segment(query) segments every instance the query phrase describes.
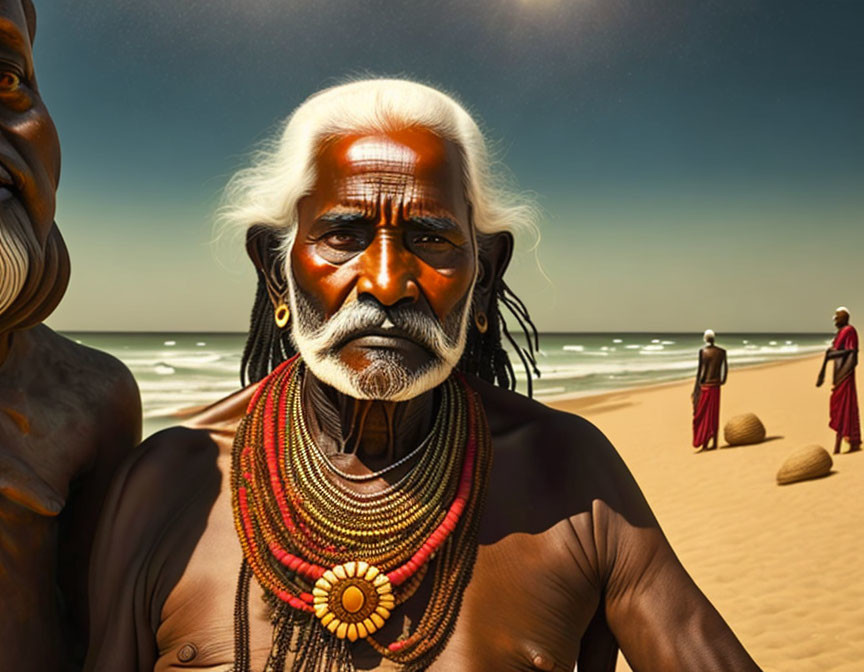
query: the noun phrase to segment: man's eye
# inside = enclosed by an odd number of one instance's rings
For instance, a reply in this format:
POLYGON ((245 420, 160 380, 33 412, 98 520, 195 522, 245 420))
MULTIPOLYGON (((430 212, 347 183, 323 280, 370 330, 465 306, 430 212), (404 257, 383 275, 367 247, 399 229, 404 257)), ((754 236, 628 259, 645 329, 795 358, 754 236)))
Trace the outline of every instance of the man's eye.
POLYGON ((324 236, 324 241, 332 247, 340 249, 358 249, 363 247, 363 240, 357 235, 350 232, 332 232, 324 236))
POLYGON ((440 236, 432 234, 423 234, 415 237, 415 243, 421 245, 440 246, 449 244, 448 240, 440 236))
POLYGON ((19 87, 21 83, 21 79, 19 75, 14 72, 7 70, 3 71, 0 71, 0 92, 7 93, 15 92, 19 87))

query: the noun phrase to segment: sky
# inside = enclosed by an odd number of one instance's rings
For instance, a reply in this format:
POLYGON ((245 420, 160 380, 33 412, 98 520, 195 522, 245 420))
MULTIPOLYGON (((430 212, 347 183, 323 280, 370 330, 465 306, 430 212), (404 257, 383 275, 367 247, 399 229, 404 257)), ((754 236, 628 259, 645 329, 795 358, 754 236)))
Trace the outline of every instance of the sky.
POLYGON ((253 275, 237 238, 215 240, 214 217, 226 181, 297 105, 317 90, 359 75, 407 76, 452 92, 478 117, 511 184, 541 207, 541 240, 534 250, 525 239, 506 276, 542 331, 830 331, 833 307, 845 303, 854 316, 864 312, 864 45, 860 37, 864 6, 856 0, 497 0, 410 2, 347 0, 35 0, 39 15, 35 51, 38 83, 60 133, 63 164, 56 219, 71 251, 72 279, 64 301, 47 323, 59 330, 244 331, 255 290, 253 275))

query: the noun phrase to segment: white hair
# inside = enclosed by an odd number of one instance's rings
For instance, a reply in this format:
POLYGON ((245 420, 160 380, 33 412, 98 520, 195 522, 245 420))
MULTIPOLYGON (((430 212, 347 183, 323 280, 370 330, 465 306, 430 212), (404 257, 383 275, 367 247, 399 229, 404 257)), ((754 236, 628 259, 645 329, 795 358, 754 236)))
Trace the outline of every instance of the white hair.
POLYGON ((29 223, 26 212, 16 198, 8 198, 0 209, 0 315, 17 299, 25 284, 28 276, 30 262, 25 237, 29 223))
POLYGON ((280 134, 255 154, 251 165, 235 174, 226 188, 220 218, 223 224, 243 228, 260 224, 284 230, 283 253, 287 251, 296 229, 298 201, 310 192, 316 177, 312 161, 324 140, 351 134, 378 134, 416 126, 425 128, 458 146, 463 162, 465 197, 472 207, 473 221, 478 232, 490 234, 502 231, 536 233, 537 210, 526 199, 502 187, 500 178, 495 175, 484 136, 474 119, 453 97, 426 85, 403 79, 366 79, 352 82, 326 89, 311 96, 285 120, 280 134))
POLYGON ((848 317, 850 315, 849 310, 849 309, 844 306, 839 306, 839 307, 835 309, 835 314, 841 312, 843 312, 846 313, 848 317))
POLYGON ((708 343, 714 341, 716 337, 714 331, 710 329, 706 329, 703 335, 704 342, 708 343))

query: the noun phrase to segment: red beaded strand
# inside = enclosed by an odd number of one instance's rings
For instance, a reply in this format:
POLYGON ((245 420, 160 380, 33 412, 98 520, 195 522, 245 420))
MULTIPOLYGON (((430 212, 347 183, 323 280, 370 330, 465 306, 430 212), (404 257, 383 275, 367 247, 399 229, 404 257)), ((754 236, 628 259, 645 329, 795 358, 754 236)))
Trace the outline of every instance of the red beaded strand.
MULTIPOLYGON (((456 527, 464 509, 473 481, 472 477, 476 451, 476 443, 473 433, 473 410, 469 404, 469 438, 456 497, 450 506, 444 520, 414 554, 402 565, 387 573, 388 578, 394 586, 400 585, 413 576, 429 558, 446 540, 456 527)), ((297 528, 287 504, 278 465, 277 440, 279 432, 274 425, 274 417, 284 430, 285 406, 286 402, 284 393, 277 398, 278 412, 274 412, 274 396, 268 393, 265 398, 263 444, 268 469, 269 481, 283 521, 289 534, 297 534, 297 528)), ((312 582, 319 578, 330 568, 307 562, 273 541, 268 546, 271 553, 281 564, 312 582)), ((254 542, 254 531, 248 512, 245 489, 242 487, 241 504, 244 521, 243 529, 251 548, 257 548, 254 542)), ((296 357, 283 363, 267 379, 281 379, 296 362, 296 357)), ((247 414, 252 413, 266 387, 262 384, 256 392, 247 409, 247 414)), ((275 593, 280 599, 293 605, 296 597, 282 589, 275 593)), ((246 445, 242 454, 247 455, 251 454, 251 446, 246 445)), ((244 470, 244 478, 248 481, 251 473, 244 470)))
POLYGON ((390 509, 376 509, 384 494, 358 495, 340 485, 323 481, 310 491, 302 478, 320 479, 322 473, 314 460, 322 459, 305 430, 299 394, 303 364, 296 356, 277 367, 256 389, 235 437, 232 496, 237 531, 248 567, 269 596, 291 609, 310 614, 318 609, 311 587, 338 565, 379 555, 378 568, 393 588, 399 605, 415 592, 431 558, 441 553, 435 575, 432 599, 413 635, 385 646, 362 634, 378 652, 412 670, 435 657, 449 637, 476 554, 476 531, 491 459, 488 432, 479 399, 459 373, 442 387, 445 400, 452 399, 456 406, 439 406, 439 419, 444 418, 440 434, 401 481, 409 488, 425 488, 421 499, 397 488, 390 497, 390 509), (399 526, 383 537, 362 537, 365 520, 389 521, 381 516, 388 510, 399 526), (331 521, 314 512, 331 510, 337 515, 342 500, 355 510, 331 521), (433 506, 427 514, 417 507, 422 500, 433 506), (353 519, 360 528, 338 527, 353 519), (416 539, 413 552, 405 544, 408 539, 416 539), (466 511, 472 512, 467 523, 462 522, 466 511), (356 536, 344 537, 353 528, 356 536), (345 541, 335 543, 341 533, 345 541))

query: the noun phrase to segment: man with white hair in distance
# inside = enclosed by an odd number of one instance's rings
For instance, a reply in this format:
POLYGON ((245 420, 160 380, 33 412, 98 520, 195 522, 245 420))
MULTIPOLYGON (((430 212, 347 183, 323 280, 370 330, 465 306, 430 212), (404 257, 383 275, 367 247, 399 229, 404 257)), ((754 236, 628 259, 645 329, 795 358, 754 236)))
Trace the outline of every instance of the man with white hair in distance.
POLYGON ((502 280, 512 248, 511 226, 530 223, 531 212, 493 187, 483 137, 473 119, 453 99, 429 87, 403 80, 366 80, 328 89, 308 99, 288 120, 280 138, 231 184, 227 216, 247 226, 247 249, 258 271, 259 285, 243 369, 256 384, 206 410, 188 427, 169 429, 149 439, 115 485, 97 543, 89 672, 149 670, 460 670, 573 670, 613 670, 619 646, 638 670, 754 670, 758 668, 677 560, 627 469, 603 435, 589 423, 512 392, 513 373, 501 344, 500 305, 513 307, 524 326, 531 322, 502 280))
POLYGON ((56 130, 36 84, 32 50, 37 18, 30 0, 0 0, 0 263, 0 671, 41 672, 80 667, 87 639, 87 577, 89 553, 101 505, 117 463, 140 441, 140 401, 131 373, 118 360, 67 340, 42 324, 62 299, 69 277, 69 255, 54 218, 61 153, 56 130))
POLYGON ((708 450, 713 438, 713 444, 710 449, 716 449, 718 444, 719 424, 720 388, 726 381, 728 370, 726 351, 715 344, 716 337, 713 330, 709 329, 704 332, 703 339, 706 345, 700 349, 696 378, 692 395, 693 407, 693 447, 702 450, 708 450))
POLYGON ((854 327, 849 323, 850 317, 849 311, 844 305, 835 309, 834 322, 837 332, 831 346, 826 352, 817 381, 817 388, 823 384, 828 361, 834 360, 833 384, 830 402, 830 416, 829 425, 836 433, 834 454, 840 454, 843 438, 849 442, 849 452, 858 452, 861 448, 860 420, 855 375, 858 358, 858 335, 854 327))

